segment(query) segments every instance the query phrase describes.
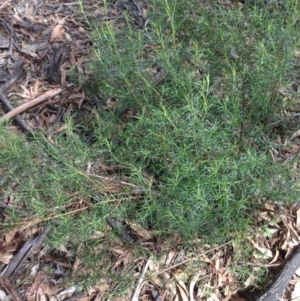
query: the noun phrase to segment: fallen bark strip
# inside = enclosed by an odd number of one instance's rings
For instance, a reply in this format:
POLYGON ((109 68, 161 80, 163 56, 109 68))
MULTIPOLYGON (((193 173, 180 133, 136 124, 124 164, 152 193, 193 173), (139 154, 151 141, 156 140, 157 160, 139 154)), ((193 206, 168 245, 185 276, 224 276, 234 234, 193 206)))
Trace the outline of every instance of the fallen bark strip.
POLYGON ((278 301, 281 296, 293 275, 300 266, 300 245, 298 245, 292 255, 289 257, 281 271, 278 275, 276 279, 265 293, 264 293, 255 301, 278 301))
POLYGON ((49 227, 45 229, 43 233, 35 238, 33 238, 27 241, 2 272, 0 276, 0 280, 15 275, 16 271, 20 268, 24 261, 26 261, 29 256, 38 248, 48 235, 52 229, 49 227))
POLYGON ((21 113, 22 113, 31 108, 61 93, 64 89, 62 88, 58 88, 53 90, 52 90, 45 93, 41 95, 36 98, 29 101, 21 105, 9 112, 4 115, 0 118, 0 122, 8 121, 10 119, 21 113))

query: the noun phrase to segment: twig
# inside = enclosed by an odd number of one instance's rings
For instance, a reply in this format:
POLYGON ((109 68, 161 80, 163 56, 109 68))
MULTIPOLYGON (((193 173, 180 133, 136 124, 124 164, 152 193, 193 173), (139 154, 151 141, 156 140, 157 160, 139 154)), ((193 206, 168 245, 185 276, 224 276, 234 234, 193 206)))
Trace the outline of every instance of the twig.
POLYGON ((23 104, 4 115, 0 118, 0 122, 8 121, 10 119, 21 113, 22 113, 31 108, 61 93, 64 89, 60 88, 59 88, 52 90, 45 93, 41 95, 36 98, 29 101, 23 104))
MULTIPOLYGON (((26 225, 28 225, 28 223, 31 227, 37 224, 48 221, 52 219, 58 218, 63 216, 68 215, 74 214, 84 210, 89 209, 92 207, 96 207, 99 206, 99 203, 95 204, 91 204, 91 205, 80 208, 70 211, 61 214, 55 215, 53 214, 47 217, 42 219, 38 219, 32 222, 26 222, 26 225)), ((126 198, 114 199, 109 200, 105 201, 105 203, 118 202, 128 200, 127 196, 126 198)), ((131 199, 138 199, 143 198, 138 196, 139 197, 131 197, 131 199)), ((5 224, 0 223, 0 226, 2 226, 5 224)), ((17 224, 13 224, 11 225, 15 225, 17 224)), ((106 216, 108 216, 107 214, 106 216)), ((104 201, 103 202, 104 204, 104 201)))
POLYGON ((173 266, 168 267, 165 269, 157 273, 156 275, 162 274, 163 273, 176 267, 188 262, 196 260, 197 259, 196 257, 194 258, 188 259, 181 262, 177 264, 171 265, 173 266))
POLYGON ((9 0, 5 1, 0 7, 0 11, 1 10, 7 5, 8 1, 9 0))
POLYGON ((145 266, 139 279, 135 290, 132 297, 131 301, 138 301, 138 300, 140 293, 141 289, 141 285, 144 279, 144 277, 148 269, 149 265, 151 261, 150 257, 147 261, 145 266))
POLYGON ((282 265, 280 264, 262 264, 252 263, 248 263, 249 266, 260 267, 267 268, 272 267, 276 267, 282 265))
MULTIPOLYGON (((88 173, 86 174, 89 176, 91 176, 102 179, 106 181, 113 182, 114 180, 110 178, 94 174, 88 173)), ((130 183, 123 181, 119 181, 118 183, 136 188, 140 188, 140 187, 131 183, 130 183)))
POLYGON ((46 3, 42 5, 45 6, 55 7, 60 6, 64 5, 62 6, 67 6, 78 5, 78 2, 70 2, 72 3, 68 3, 54 4, 50 4, 46 3))
MULTIPOLYGON (((156 275, 158 275, 167 271, 183 264, 198 259, 197 257, 193 257, 193 258, 188 259, 181 262, 177 264, 175 264, 157 273, 156 275)), ((230 241, 214 248, 212 248, 204 252, 203 254, 206 254, 214 250, 220 249, 221 248, 232 243, 232 241, 230 241)))

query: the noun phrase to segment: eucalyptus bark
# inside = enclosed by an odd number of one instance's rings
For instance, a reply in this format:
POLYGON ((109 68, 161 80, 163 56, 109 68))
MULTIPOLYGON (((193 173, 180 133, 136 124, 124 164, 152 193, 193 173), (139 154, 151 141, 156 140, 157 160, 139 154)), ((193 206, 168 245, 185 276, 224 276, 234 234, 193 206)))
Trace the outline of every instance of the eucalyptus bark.
POLYGON ((300 265, 300 246, 297 246, 295 250, 287 260, 281 271, 278 275, 275 280, 270 286, 267 291, 262 294, 256 301, 277 301, 282 295, 290 280, 295 272, 299 269, 300 265))

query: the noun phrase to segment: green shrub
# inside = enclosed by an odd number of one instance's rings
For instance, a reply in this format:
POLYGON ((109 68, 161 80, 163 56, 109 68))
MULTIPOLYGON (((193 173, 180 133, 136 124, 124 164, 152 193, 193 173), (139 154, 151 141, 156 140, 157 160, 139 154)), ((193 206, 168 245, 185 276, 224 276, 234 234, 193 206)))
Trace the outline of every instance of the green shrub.
POLYGON ((296 4, 292 1, 285 5, 279 13, 278 6, 245 5, 243 9, 218 7, 193 1, 150 1, 149 12, 150 25, 143 29, 135 29, 130 22, 130 12, 124 12, 125 29, 106 22, 94 30, 95 50, 95 62, 90 66, 93 73, 93 92, 105 100, 113 96, 118 103, 114 109, 99 111, 97 120, 94 124, 96 138, 95 147, 107 148, 106 157, 107 162, 128 167, 130 180, 144 188, 145 197, 143 201, 131 204, 126 210, 127 216, 161 232, 167 234, 178 232, 189 238, 198 235, 213 239, 224 239, 232 232, 246 228, 255 209, 260 208, 262 197, 288 200, 285 194, 288 189, 283 170, 271 161, 268 151, 274 137, 270 123, 278 119, 284 107, 282 99, 277 90, 286 83, 288 70, 293 66, 293 48, 297 43, 295 37, 299 35, 295 30, 296 4), (282 174, 280 190, 271 185, 278 173, 282 174), (165 76, 159 83, 150 70, 165 72, 165 76), (129 121, 124 121, 123 114, 129 109, 136 113, 129 121))

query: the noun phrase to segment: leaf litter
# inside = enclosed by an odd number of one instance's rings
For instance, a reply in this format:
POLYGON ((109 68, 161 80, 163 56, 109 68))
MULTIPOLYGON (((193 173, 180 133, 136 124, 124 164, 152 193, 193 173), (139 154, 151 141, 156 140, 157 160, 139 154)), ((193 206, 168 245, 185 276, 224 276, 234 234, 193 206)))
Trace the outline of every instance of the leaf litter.
MULTIPOLYGON (((32 217, 11 230, 1 229, 2 235, 0 243, 0 294, 1 300, 94 300, 103 300, 107 293, 116 289, 116 284, 108 277, 104 277, 84 292, 80 285, 69 285, 69 281, 83 275, 91 275, 95 269, 111 271, 116 275, 129 275, 137 279, 135 288, 129 289, 125 295, 110 298, 110 300, 189 300, 193 301, 212 300, 224 300, 239 301, 247 299, 238 296, 238 274, 229 268, 240 248, 232 242, 219 246, 208 245, 201 247, 193 241, 188 248, 182 246, 180 236, 175 235, 172 248, 165 242, 160 239, 158 235, 131 221, 109 220, 107 231, 115 231, 115 238, 108 242, 103 239, 104 233, 95 233, 93 239, 102 242, 93 246, 95 254, 99 255, 99 262, 92 265, 83 265, 79 256, 86 246, 81 244, 75 256, 68 240, 56 248, 59 252, 54 252, 42 243, 51 230, 42 231, 41 226, 44 221, 32 217), (152 255, 151 259, 142 257, 136 257, 133 249, 135 244, 152 255)), ((16 61, 21 59, 25 74, 17 74, 20 85, 11 84, 1 91, 8 91, 7 97, 12 108, 21 106, 39 97, 42 101, 17 112, 16 122, 28 131, 41 128, 45 131, 50 142, 54 143, 53 137, 61 131, 68 130, 64 124, 65 118, 75 107, 90 115, 94 104, 81 90, 81 85, 68 85, 68 76, 74 64, 84 83, 88 78, 85 66, 92 41, 87 31, 85 21, 76 2, 64 3, 55 1, 20 3, 15 7, 10 1, 1 1, 0 49, 1 65, 1 82, 10 81, 16 61), (63 87, 56 96, 42 97, 57 85, 63 87)), ((280 205, 266 203, 265 208, 257 216, 256 227, 248 238, 254 250, 249 262, 243 262, 243 257, 238 260, 238 264, 261 267, 268 268, 273 265, 281 264, 299 243, 300 223, 300 208, 298 204, 287 209, 280 205)), ((83 5, 88 17, 115 22, 116 27, 126 26, 116 18, 126 9, 132 12, 130 19, 135 25, 142 28, 147 26, 147 6, 141 2, 117 0, 106 17, 103 5, 97 2, 83 1, 83 5)), ((124 175, 123 181, 118 181, 113 167, 97 162, 93 162, 99 169, 87 167, 87 175, 102 180, 102 190, 112 194, 120 194, 129 186, 138 198, 140 189, 129 182, 124 175)), ((283 137, 278 134, 278 142, 286 146, 279 151, 274 149, 272 153, 274 160, 289 161, 299 155, 299 132, 296 128, 291 138, 293 145, 287 145, 283 137)), ((297 273, 290 282, 284 296, 284 300, 299 300, 299 281, 297 273)), ((75 214, 94 206, 87 200, 76 198, 67 214, 75 214)), ((147 70, 157 84, 161 83, 166 76, 164 69, 147 70)), ((7 196, 1 200, 1 208, 11 208, 15 205, 12 196, 7 196)), ((2 210, 2 222, 10 220, 9 214, 2 210)), ((245 282, 245 287, 251 288, 253 277, 245 282)), ((221 5, 233 5, 233 1, 221 1, 221 5)), ((291 97, 287 89, 281 88, 282 94, 291 97)), ((1 111, 1 116, 7 113, 7 109, 1 111)), ((107 99, 107 107, 112 104, 107 99)), ((17 123, 14 130, 18 132, 17 123)))

